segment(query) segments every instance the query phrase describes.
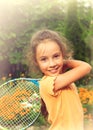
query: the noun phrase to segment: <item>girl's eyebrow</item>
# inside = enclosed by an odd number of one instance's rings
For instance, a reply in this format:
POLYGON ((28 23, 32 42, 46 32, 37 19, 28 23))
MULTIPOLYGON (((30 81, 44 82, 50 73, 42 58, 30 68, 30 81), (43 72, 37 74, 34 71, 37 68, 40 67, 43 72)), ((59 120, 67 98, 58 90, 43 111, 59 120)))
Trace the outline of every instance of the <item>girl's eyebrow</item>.
POLYGON ((38 58, 43 59, 41 58, 46 58, 48 56, 41 56, 38 58))
POLYGON ((53 54, 58 54, 62 53, 58 51, 53 54))
MULTIPOLYGON (((58 51, 52 54, 53 55, 60 54, 62 53, 58 51)), ((41 55, 43 56, 40 56, 40 58, 44 58, 48 56, 45 55, 41 55)))
POLYGON ((57 54, 61 54, 61 52, 55 52, 53 55, 57 54))

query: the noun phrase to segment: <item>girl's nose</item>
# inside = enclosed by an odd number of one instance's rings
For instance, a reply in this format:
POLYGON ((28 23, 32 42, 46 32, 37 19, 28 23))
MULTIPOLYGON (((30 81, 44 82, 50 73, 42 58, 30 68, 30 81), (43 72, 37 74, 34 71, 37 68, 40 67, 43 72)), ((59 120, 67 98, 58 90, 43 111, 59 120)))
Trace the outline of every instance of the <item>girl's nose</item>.
POLYGON ((54 67, 56 65, 55 61, 51 59, 50 61, 49 59, 49 65, 50 67, 54 67))

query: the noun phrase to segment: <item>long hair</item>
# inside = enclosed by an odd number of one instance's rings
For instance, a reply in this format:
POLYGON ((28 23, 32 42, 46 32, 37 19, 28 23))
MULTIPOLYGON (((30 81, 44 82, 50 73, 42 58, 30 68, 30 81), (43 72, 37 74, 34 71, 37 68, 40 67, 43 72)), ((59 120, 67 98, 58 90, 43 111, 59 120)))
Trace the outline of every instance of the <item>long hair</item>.
POLYGON ((48 112, 45 104, 42 98, 41 99, 41 112, 45 119, 47 119, 48 115, 48 112))

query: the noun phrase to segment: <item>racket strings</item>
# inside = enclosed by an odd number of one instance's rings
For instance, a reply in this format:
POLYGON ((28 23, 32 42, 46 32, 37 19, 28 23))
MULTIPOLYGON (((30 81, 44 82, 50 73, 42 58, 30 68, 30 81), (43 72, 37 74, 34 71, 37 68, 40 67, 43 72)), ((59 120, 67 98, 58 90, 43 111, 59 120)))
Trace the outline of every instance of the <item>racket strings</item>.
POLYGON ((0 94, 0 125, 5 128, 8 128, 10 130, 18 130, 22 128, 24 128, 32 124, 36 118, 37 118, 40 113, 40 99, 38 87, 31 82, 30 82, 23 80, 19 81, 19 80, 17 81, 9 82, 2 87, 0 91, 2 90, 3 92, 4 93, 0 94))

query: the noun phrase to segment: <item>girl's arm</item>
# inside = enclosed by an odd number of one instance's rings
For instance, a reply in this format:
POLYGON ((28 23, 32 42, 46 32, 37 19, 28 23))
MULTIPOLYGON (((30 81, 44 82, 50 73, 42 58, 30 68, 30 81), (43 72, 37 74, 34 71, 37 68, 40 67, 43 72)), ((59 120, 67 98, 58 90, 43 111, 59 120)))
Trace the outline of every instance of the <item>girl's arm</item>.
POLYGON ((83 61, 75 60, 68 60, 66 61, 65 62, 65 63, 68 68, 72 68, 70 70, 57 76, 57 78, 55 80, 54 87, 54 91, 56 91, 72 83, 73 82, 74 82, 79 79, 83 77, 84 76, 89 73, 92 68, 89 64, 83 61))

